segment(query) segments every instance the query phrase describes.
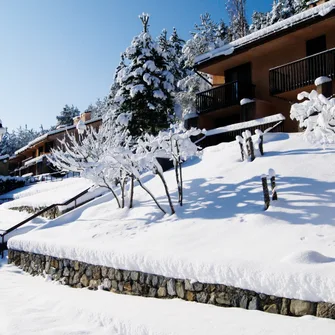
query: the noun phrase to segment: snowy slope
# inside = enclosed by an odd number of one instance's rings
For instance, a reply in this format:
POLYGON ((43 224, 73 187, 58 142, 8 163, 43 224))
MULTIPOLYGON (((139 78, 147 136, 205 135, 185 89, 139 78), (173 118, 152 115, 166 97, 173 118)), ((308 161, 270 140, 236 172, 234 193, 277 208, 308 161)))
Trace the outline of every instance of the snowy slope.
POLYGON ((65 201, 88 188, 93 184, 85 178, 68 178, 63 180, 53 182, 49 181, 41 182, 17 189, 0 196, 0 198, 12 198, 15 200, 0 205, 0 208, 10 208, 23 206, 40 207, 47 206, 56 203, 60 203, 65 201))
MULTIPOLYGON (((9 248, 68 258, 118 268, 148 272, 178 278, 186 278, 203 282, 224 284, 274 295, 305 300, 335 302, 335 219, 333 214, 335 205, 335 146, 324 150, 312 146, 304 141, 301 134, 266 134, 265 155, 252 162, 241 162, 238 144, 229 143, 205 149, 202 162, 196 159, 187 163, 184 170, 185 190, 185 206, 177 209, 177 214, 172 217, 164 217, 140 189, 136 189, 134 210, 117 210, 115 203, 106 196, 68 215, 63 216, 28 234, 10 239, 9 248), (273 203, 268 211, 264 213, 260 177, 271 168, 275 169, 278 175, 279 202, 273 203), (62 239, 54 238, 62 235, 62 239)), ((160 194, 159 201, 165 201, 160 181, 155 178, 146 182, 149 188, 160 194)), ((176 200, 174 175, 171 170, 166 175, 170 188, 174 189, 173 195, 176 200)))
POLYGON ((218 308, 213 306, 187 302, 179 300, 162 300, 121 295, 100 291, 76 290, 49 282, 40 277, 31 277, 13 266, 0 264, 0 335, 31 335, 40 334, 47 335, 52 334, 91 335, 147 335, 151 334, 160 335, 202 335, 206 334, 215 335, 281 335, 285 334, 306 335, 326 335, 335 333, 335 321, 310 317, 295 318, 233 308, 218 308))

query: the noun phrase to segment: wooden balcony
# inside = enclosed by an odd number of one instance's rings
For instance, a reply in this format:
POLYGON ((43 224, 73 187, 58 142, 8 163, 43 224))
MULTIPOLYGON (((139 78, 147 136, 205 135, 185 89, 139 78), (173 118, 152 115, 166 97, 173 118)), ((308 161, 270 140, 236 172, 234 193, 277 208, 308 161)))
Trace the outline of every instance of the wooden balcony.
POLYGON ((240 100, 244 98, 254 98, 255 88, 254 84, 235 81, 198 93, 196 97, 196 101, 197 111, 200 113, 205 113, 213 111, 240 104, 240 100))
POLYGON ((327 76, 335 80, 335 48, 323 52, 277 67, 273 68, 269 70, 269 78, 270 94, 275 95, 305 87, 314 84, 315 79, 321 76, 327 76))

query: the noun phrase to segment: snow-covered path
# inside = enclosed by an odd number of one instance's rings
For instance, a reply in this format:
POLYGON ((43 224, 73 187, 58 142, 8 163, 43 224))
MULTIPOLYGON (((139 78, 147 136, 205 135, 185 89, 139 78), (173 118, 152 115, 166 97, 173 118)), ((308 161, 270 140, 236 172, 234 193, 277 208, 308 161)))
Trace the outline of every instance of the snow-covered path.
POLYGON ((112 335, 120 334, 125 335, 159 334, 202 335, 206 334, 253 335, 282 335, 287 334, 302 335, 320 335, 335 334, 335 321, 310 317, 294 318, 232 308, 220 308, 213 306, 193 303, 177 300, 162 300, 113 294, 101 291, 90 291, 82 289, 74 289, 47 281, 41 277, 31 277, 12 265, 6 265, 0 262, 0 335, 64 334, 71 335, 107 334, 112 335))

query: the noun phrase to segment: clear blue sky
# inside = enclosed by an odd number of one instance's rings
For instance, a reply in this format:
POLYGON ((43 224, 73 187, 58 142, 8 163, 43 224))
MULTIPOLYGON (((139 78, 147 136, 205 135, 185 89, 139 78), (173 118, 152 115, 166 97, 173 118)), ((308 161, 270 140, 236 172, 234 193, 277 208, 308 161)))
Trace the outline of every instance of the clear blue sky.
MULTIPOLYGON (((172 27, 177 28, 182 38, 187 39, 194 24, 198 22, 200 13, 209 12, 216 21, 222 18, 227 22, 224 0, 117 0, 0 0, 0 118, 10 130, 27 124, 29 128, 38 128, 41 123, 45 128, 55 124, 55 116, 59 114, 65 104, 74 104, 82 111, 97 98, 106 95, 112 82, 115 69, 119 62, 120 53, 124 51, 131 41, 142 29, 138 16, 141 12, 147 12, 151 15, 150 22, 150 33, 156 37, 164 27, 171 33, 172 27)), ((249 19, 253 10, 265 11, 270 9, 271 0, 247 0, 249 19)))

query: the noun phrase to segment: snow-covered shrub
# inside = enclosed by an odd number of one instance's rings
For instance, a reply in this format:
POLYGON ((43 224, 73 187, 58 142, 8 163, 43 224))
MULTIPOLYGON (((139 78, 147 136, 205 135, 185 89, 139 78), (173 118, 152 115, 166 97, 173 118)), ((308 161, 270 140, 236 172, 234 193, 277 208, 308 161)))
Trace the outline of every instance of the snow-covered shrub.
POLYGON ((331 98, 329 99, 313 90, 310 93, 306 92, 299 93, 297 98, 303 102, 296 103, 291 106, 290 116, 292 120, 297 120, 300 127, 305 129, 304 134, 308 141, 314 143, 327 144, 335 142, 335 98, 331 98))

